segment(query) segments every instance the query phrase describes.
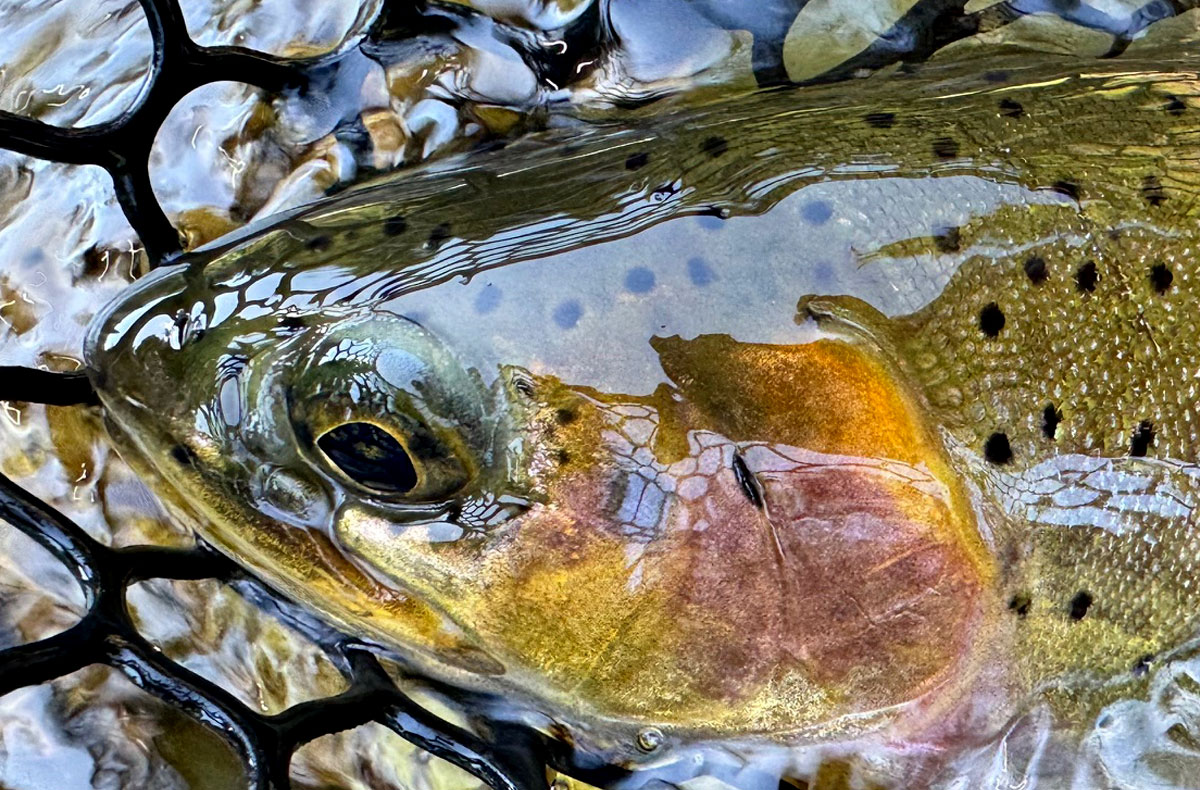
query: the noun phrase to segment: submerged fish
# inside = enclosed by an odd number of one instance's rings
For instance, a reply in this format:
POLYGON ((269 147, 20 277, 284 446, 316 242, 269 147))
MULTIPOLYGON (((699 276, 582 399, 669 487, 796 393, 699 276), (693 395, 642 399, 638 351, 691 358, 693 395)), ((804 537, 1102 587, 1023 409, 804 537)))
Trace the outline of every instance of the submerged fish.
MULTIPOLYGON (((1195 693, 1184 669, 1200 626, 1196 386, 1199 379, 1195 199, 1200 167, 1200 79, 1183 55, 1163 53, 1146 62, 1013 64, 1004 82, 978 80, 949 67, 833 88, 768 92, 680 110, 640 126, 565 130, 348 192, 145 278, 93 320, 86 361, 122 452, 208 541, 342 627, 395 650, 426 674, 462 687, 498 692, 526 719, 567 732, 582 752, 679 781, 696 743, 760 757, 750 768, 710 758, 704 769, 750 787, 805 773, 803 754, 850 759, 875 784, 910 787, 1003 770, 1090 784, 1089 774, 1054 759, 1116 736, 1119 707, 1195 693)), ((1194 718, 1168 713, 1117 754, 1162 752, 1161 777, 1199 765, 1194 718)), ((1095 771, 1124 771, 1102 748, 1095 771)))

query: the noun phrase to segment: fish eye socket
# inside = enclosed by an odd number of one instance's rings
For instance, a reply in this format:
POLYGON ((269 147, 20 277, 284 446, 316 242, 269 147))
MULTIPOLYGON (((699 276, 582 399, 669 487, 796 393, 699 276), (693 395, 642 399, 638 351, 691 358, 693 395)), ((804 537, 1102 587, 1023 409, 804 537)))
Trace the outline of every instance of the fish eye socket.
POLYGON ((415 421, 406 426, 396 426, 396 431, 365 420, 356 420, 337 424, 320 434, 315 442, 316 449, 343 477, 376 496, 411 503, 429 503, 445 500, 460 492, 472 479, 475 465, 463 459, 470 457, 461 443, 451 435, 442 435, 415 421))
POLYGON ((412 458, 402 444, 388 432, 373 424, 364 422, 351 422, 336 426, 319 437, 317 446, 341 472, 360 485, 377 492, 394 495, 409 494, 418 484, 418 473, 412 458))

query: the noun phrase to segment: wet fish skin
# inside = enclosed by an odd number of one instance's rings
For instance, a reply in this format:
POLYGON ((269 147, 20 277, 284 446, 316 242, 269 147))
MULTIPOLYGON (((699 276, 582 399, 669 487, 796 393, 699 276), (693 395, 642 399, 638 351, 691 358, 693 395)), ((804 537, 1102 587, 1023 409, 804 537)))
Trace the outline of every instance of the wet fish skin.
MULTIPOLYGON (((1111 700, 1140 693, 1154 668, 1187 650, 1194 635, 1194 398, 1183 382, 1198 369, 1193 282, 1196 74, 1161 58, 1145 66, 1106 63, 1085 77, 1059 63, 1017 72, 1008 86, 983 85, 949 71, 903 82, 863 82, 861 92, 770 93, 690 110, 662 127, 582 132, 569 156, 531 141, 504 155, 401 184, 363 188, 146 281, 96 319, 89 343, 88 362, 124 452, 163 478, 162 493, 214 543, 342 623, 418 655, 436 674, 546 702, 567 721, 617 720, 611 742, 632 758, 630 729, 672 716, 674 738, 761 734, 835 740, 877 729, 888 736, 947 743, 1047 700, 1065 727, 1083 727, 1111 700), (648 618, 632 638, 617 620, 603 628, 629 637, 631 655, 581 654, 598 632, 594 622, 557 645, 549 635, 589 620, 583 602, 610 601, 629 573, 603 537, 528 516, 562 505, 613 515, 595 492, 627 492, 631 475, 618 459, 645 450, 660 470, 704 453, 686 439, 713 434, 730 455, 721 498, 733 524, 759 523, 754 508, 798 513, 790 484, 754 445, 838 455, 855 443, 829 428, 863 380, 887 393, 870 437, 880 457, 932 475, 924 484, 889 467, 876 517, 941 503, 948 515, 895 523, 937 525, 923 540, 964 608, 933 613, 951 651, 934 656, 928 634, 896 699, 869 696, 882 686, 849 687, 849 705, 805 693, 687 684, 688 699, 671 701, 667 692, 699 654, 715 668, 724 660, 691 631, 648 618), (805 184, 825 179, 924 178, 958 174, 1053 191, 1051 203, 1005 207, 965 226, 873 251, 875 263, 916 256, 947 285, 928 306, 897 319, 843 296, 801 298, 797 314, 809 343, 760 347, 716 335, 651 341, 670 385, 656 396, 606 391, 537 371, 537 360, 514 360, 492 370, 467 362, 476 350, 443 347, 415 322, 386 314, 453 276, 635 231, 681 213, 760 213, 805 184), (427 531, 448 514, 419 502, 390 524, 423 523, 422 542, 390 533, 378 512, 330 529, 353 494, 322 472, 283 390, 263 382, 290 382, 329 338, 365 343, 369 369, 388 348, 413 358, 402 411, 430 426, 433 444, 459 442, 480 490, 507 497, 502 523, 533 523, 529 545, 508 546, 484 525, 479 544, 427 531), (834 389, 802 418, 790 408, 830 347, 862 362, 830 368, 834 389), (220 371, 247 370, 237 402, 248 406, 239 433, 220 428, 220 371), (674 442, 608 436, 636 408, 677 426, 674 442), (1071 340, 1083 328, 1126 352, 1118 366, 1093 363, 1090 343, 1071 340), (1112 523, 1063 525, 1090 503, 1088 490, 1103 498, 1112 523), (914 415, 904 441, 917 455, 882 449, 901 414, 914 415), (555 585, 599 584, 539 608, 555 585), (774 380, 779 388, 744 411, 745 393, 774 380), (971 695, 986 687, 997 710, 983 712, 971 695), (724 719, 711 712, 714 699, 739 701, 724 719), (554 576, 553 560, 580 562, 573 574, 554 576), (851 727, 844 716, 873 710, 883 715, 851 727), (500 605, 514 600, 528 607, 514 622, 500 605), (324 278, 308 292, 296 284, 307 272, 324 278), (680 637, 656 656, 654 636, 680 637), (652 679, 619 672, 641 664, 652 679), (365 320, 367 335, 343 336, 365 320)), ((328 412, 328 425, 364 412, 319 386, 299 406, 328 412)), ((682 543, 705 557, 766 558, 729 535, 710 545, 682 543)), ((707 612, 743 616, 751 608, 718 595, 707 612)), ((877 595, 886 600, 923 572, 912 568, 877 595)), ((770 656, 816 649, 775 639, 770 656)), ((751 587, 744 567, 719 582, 751 587)), ((647 546, 675 533, 650 530, 647 546)), ((804 553, 784 539, 785 558, 804 553)), ((878 657, 859 649, 860 665, 878 657)))

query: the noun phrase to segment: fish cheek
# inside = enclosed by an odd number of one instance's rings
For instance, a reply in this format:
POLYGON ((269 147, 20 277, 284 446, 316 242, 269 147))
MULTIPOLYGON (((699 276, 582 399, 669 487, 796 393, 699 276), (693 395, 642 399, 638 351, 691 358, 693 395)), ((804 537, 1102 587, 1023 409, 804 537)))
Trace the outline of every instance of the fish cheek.
POLYGON ((585 701, 611 714, 643 714, 659 700, 635 679, 641 667, 661 677, 661 666, 672 657, 655 646, 670 629, 667 606, 667 596, 652 584, 642 584, 636 554, 646 544, 619 535, 608 513, 614 482, 609 469, 576 467, 570 474, 557 477, 545 494, 549 504, 536 506, 508 526, 504 539, 490 550, 480 583, 464 596, 464 610, 469 610, 474 631, 536 673, 544 694, 571 693, 563 701, 585 701), (643 627, 650 620, 659 625, 649 644, 643 627), (635 652, 639 661, 622 660, 635 652))
POLYGON ((746 464, 762 485, 764 505, 760 519, 737 507, 735 481, 723 477, 710 484, 710 501, 688 518, 706 523, 705 529, 679 533, 678 557, 690 559, 675 566, 674 605, 683 634, 679 644, 692 646, 689 660, 702 693, 727 702, 733 700, 779 722, 818 724, 844 714, 869 712, 916 699, 956 672, 980 621, 983 582, 969 552, 957 542, 956 510, 933 480, 910 468, 899 474, 875 466, 870 459, 834 459, 786 448, 800 462, 784 463, 774 449, 760 446, 745 453, 746 464), (714 505, 730 515, 721 519, 711 512, 714 505), (706 649, 719 642, 722 650, 706 649))

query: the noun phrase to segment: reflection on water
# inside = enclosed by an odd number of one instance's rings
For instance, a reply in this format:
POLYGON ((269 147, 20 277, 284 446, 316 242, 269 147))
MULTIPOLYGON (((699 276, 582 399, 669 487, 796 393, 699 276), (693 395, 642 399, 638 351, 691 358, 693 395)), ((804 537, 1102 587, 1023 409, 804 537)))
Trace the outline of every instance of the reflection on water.
POLYGON ((166 790, 222 790, 246 785, 239 758, 223 740, 186 715, 136 687, 119 672, 105 666, 93 665, 44 685, 20 689, 4 696, 0 782, 15 790, 41 790, 48 788, 151 788, 166 790))
POLYGON ((7 558, 0 579, 0 646, 6 648, 43 639, 64 631, 79 621, 84 610, 82 592, 63 564, 25 534, 0 520, 0 556, 7 558), (20 557, 19 567, 11 561, 20 557))
POLYGON ((441 790, 480 790, 484 787, 473 777, 459 769, 414 747, 390 730, 378 724, 370 723, 343 732, 324 736, 300 748, 293 758, 291 779, 298 788, 353 790, 410 790, 414 788, 437 788, 441 790))
POLYGON ((262 617, 257 609, 234 591, 216 580, 184 581, 158 579, 129 586, 126 597, 139 631, 174 661, 229 690, 248 707, 272 716, 300 702, 336 695, 347 688, 346 682, 319 648, 303 636, 275 620, 262 617), (206 644, 199 650, 191 635, 199 633, 206 644))
POLYGON ((27 2, 0 2, 0 16, 4 21, 4 35, 0 43, 0 110, 26 115, 61 126, 85 126, 109 121, 131 108, 144 87, 151 54, 151 36, 142 11, 136 2, 84 2, 80 0, 38 0, 27 2))

